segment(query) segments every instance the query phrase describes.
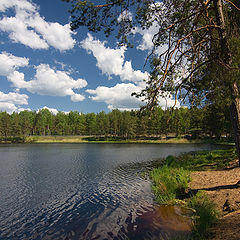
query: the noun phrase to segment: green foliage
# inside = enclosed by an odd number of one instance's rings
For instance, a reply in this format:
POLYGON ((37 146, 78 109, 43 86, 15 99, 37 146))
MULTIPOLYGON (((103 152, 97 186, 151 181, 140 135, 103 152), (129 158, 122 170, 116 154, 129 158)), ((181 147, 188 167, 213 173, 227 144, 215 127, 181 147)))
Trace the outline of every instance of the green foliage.
POLYGON ((237 156, 234 148, 230 148, 230 149, 221 150, 205 151, 201 151, 196 153, 194 152, 186 154, 184 154, 176 158, 175 162, 173 164, 176 166, 183 166, 185 169, 197 171, 198 170, 220 169, 227 166, 228 165, 230 161, 235 160, 237 156))
POLYGON ((170 155, 166 157, 168 158, 165 159, 165 163, 167 166, 174 167, 172 166, 176 165, 176 158, 174 156, 170 155))
POLYGON ((22 136, 9 136, 7 137, 0 137, 0 143, 23 143, 25 142, 25 138, 22 136))
POLYGON ((157 202, 162 204, 164 203, 168 203, 169 201, 174 199, 183 194, 188 187, 188 183, 190 182, 190 172, 187 170, 182 169, 184 168, 175 168, 169 167, 165 165, 166 166, 160 167, 162 168, 153 169, 150 173, 150 178, 152 179, 153 183, 153 189, 157 202))
POLYGON ((218 219, 218 215, 219 215, 214 204, 208 197, 206 193, 202 191, 200 191, 188 201, 188 206, 196 211, 194 220, 193 233, 194 239, 204 239, 207 235, 209 228, 213 226, 217 221, 218 219))
POLYGON ((18 113, 9 114, 5 112, 0 112, 0 136, 8 137, 11 136, 24 136, 24 137, 32 135, 47 136, 53 135, 64 136, 68 135, 69 136, 78 135, 82 136, 91 135, 105 137, 118 137, 122 139, 150 139, 157 140, 164 137, 175 136, 179 139, 187 134, 190 139, 193 139, 192 126, 200 126, 204 129, 201 132, 201 138, 207 135, 212 135, 213 138, 217 136, 213 134, 216 124, 218 127, 218 137, 220 138, 221 133, 225 134, 230 131, 229 119, 224 117, 220 119, 215 119, 215 124, 210 124, 211 122, 208 117, 211 114, 203 108, 197 110, 197 115, 192 109, 184 108, 176 109, 172 111, 168 109, 164 110, 159 107, 155 107, 152 112, 144 112, 140 114, 138 111, 124 111, 114 110, 108 113, 101 112, 97 114, 93 113, 84 114, 76 111, 67 113, 59 112, 55 115, 45 108, 37 113, 35 112, 25 111, 18 113), (203 128, 203 125, 209 123, 208 127, 203 128), (195 118, 195 115, 202 117, 195 118), (221 121, 221 125, 217 123, 221 121))
MULTIPOLYGON (((150 78, 146 79, 147 87, 137 96, 143 96, 150 101, 149 105, 153 106, 158 103, 158 96, 162 94, 162 90, 176 94, 178 98, 185 100, 188 93, 190 103, 194 105, 206 100, 206 95, 215 95, 211 99, 213 102, 217 95, 219 100, 231 99, 231 83, 239 80, 239 34, 240 36, 239 12, 240 4, 238 0, 233 0, 234 5, 227 1, 218 0, 214 1, 193 1, 169 0, 159 1, 151 0, 147 1, 135 0, 126 0, 116 1, 106 0, 99 3, 95 1, 75 0, 62 0, 72 3, 70 12, 71 16, 71 26, 73 30, 83 26, 94 32, 102 31, 107 36, 114 34, 118 39, 119 44, 131 45, 130 41, 134 42, 131 32, 136 29, 146 30, 153 26, 157 29, 152 41, 153 45, 152 52, 148 59, 151 67, 150 78), (159 54, 159 49, 163 44, 169 47, 159 54), (182 69, 186 70, 190 75, 182 74, 182 69), (174 81, 174 78, 182 78, 181 81, 174 81)), ((229 104, 229 100, 223 104, 229 104)))
POLYGON ((30 136, 26 137, 24 142, 27 143, 32 143, 37 142, 38 138, 38 136, 30 136))

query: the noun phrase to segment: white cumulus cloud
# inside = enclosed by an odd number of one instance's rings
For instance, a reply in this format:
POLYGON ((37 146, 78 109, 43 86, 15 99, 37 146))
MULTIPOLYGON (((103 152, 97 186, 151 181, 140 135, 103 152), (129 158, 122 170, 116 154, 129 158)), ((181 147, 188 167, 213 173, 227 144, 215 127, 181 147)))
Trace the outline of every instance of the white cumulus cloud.
POLYGON ((134 32, 135 33, 140 33, 138 34, 142 35, 141 43, 137 46, 137 49, 144 51, 147 50, 152 50, 154 45, 153 44, 152 40, 154 36, 158 31, 158 27, 156 23, 155 23, 148 29, 143 30, 140 28, 136 28, 134 32))
POLYGON ((8 92, 10 93, 6 94, 0 91, 0 102, 5 102, 15 104, 20 104, 20 105, 24 104, 28 104, 28 99, 29 97, 25 94, 21 94, 13 92, 8 92))
POLYGON ((38 12, 37 6, 30 2, 25 0, 1 0, 0 5, 0 11, 5 11, 9 8, 14 8, 16 13, 15 17, 10 17, 4 16, 0 21, 0 30, 9 33, 9 38, 15 42, 21 43, 31 48, 36 49, 47 49, 51 46, 61 51, 72 49, 74 46, 76 41, 72 38, 72 34, 75 34, 71 30, 69 24, 62 25, 56 22, 47 22, 38 12))
POLYGON ((70 95, 70 96, 74 95, 73 89, 80 89, 88 85, 85 79, 79 79, 75 80, 69 76, 66 72, 62 71, 56 71, 52 69, 49 65, 45 64, 40 64, 40 65, 36 67, 37 71, 34 79, 30 81, 26 82, 26 86, 27 90, 33 93, 37 93, 41 95, 58 96, 66 96, 70 95))
POLYGON ((74 94, 72 96, 71 94, 71 99, 73 102, 77 102, 82 101, 86 98, 82 95, 80 94, 74 94))
POLYGON ((28 103, 28 99, 29 97, 25 94, 21 94, 14 92, 4 93, 0 91, 0 111, 5 111, 9 113, 16 112, 22 111, 21 110, 22 108, 17 105, 27 105, 28 103))
POLYGON ((19 9, 24 9, 30 11, 35 11, 37 6, 32 3, 26 0, 1 0, 0 3, 0 11, 4 12, 5 11, 9 8, 14 7, 15 7, 19 9))
POLYGON ((7 76, 8 81, 9 81, 13 83, 13 87, 16 87, 18 89, 22 88, 26 88, 26 84, 27 84, 24 79, 25 78, 24 73, 18 72, 19 71, 15 71, 11 73, 7 76))
POLYGON ((20 67, 28 66, 29 62, 29 59, 15 56, 9 53, 4 52, 0 54, 0 75, 7 77, 8 81, 12 83, 12 86, 19 90, 20 89, 26 89, 32 93, 36 93, 40 95, 57 96, 70 96, 72 101, 77 102, 82 101, 86 98, 84 96, 78 93, 74 92, 74 89, 81 89, 87 86, 87 81, 80 78, 75 80, 69 76, 70 73, 66 71, 61 71, 52 69, 48 64, 41 64, 36 67, 36 73, 33 79, 26 81, 24 73, 17 71, 20 67))
POLYGON ((0 102, 0 111, 4 112, 5 111, 9 113, 11 113, 17 110, 17 106, 16 108, 15 104, 11 103, 4 102, 0 102))
POLYGON ((133 85, 135 84, 129 83, 121 83, 113 87, 109 87, 101 86, 97 87, 95 91, 91 89, 86 90, 89 94, 93 95, 95 95, 90 97, 92 100, 100 102, 105 102, 110 110, 115 109, 124 110, 137 109, 143 104, 141 100, 135 97, 131 96, 132 91, 133 92, 138 92, 141 90, 140 87, 133 85))
POLYGON ((6 52, 2 52, 0 55, 0 75, 7 76, 10 74, 14 72, 14 70, 20 68, 18 67, 23 67, 28 65, 29 63, 29 59, 24 57, 17 57, 11 54, 6 52))
POLYGON ((87 38, 81 42, 81 46, 95 57, 97 61, 97 67, 101 70, 103 74, 105 74, 109 76, 110 79, 111 75, 119 76, 122 81, 142 82, 142 81, 148 77, 148 73, 146 72, 142 72, 139 70, 135 71, 132 67, 131 61, 125 61, 125 57, 124 54, 126 50, 126 48, 124 47, 113 49, 105 46, 105 43, 93 38, 92 35, 88 34, 87 38))
MULTIPOLYGON (((138 109, 145 104, 145 103, 142 98, 137 98, 134 96, 130 96, 134 92, 139 92, 143 89, 142 88, 131 83, 125 84, 127 83, 120 83, 122 84, 118 84, 113 87, 109 87, 101 86, 97 87, 95 90, 91 89, 85 91, 94 96, 89 97, 94 101, 101 102, 105 102, 110 110, 114 109, 118 109, 122 111, 127 110, 134 110, 138 109)), ((159 106, 160 106, 164 109, 174 106, 179 109, 180 105, 180 104, 177 100, 176 104, 175 101, 169 93, 166 93, 164 97, 159 97, 158 100, 159 106)))
POLYGON ((36 67, 36 73, 34 79, 27 81, 24 80, 24 74, 19 72, 15 71, 8 76, 8 80, 11 81, 16 88, 23 88, 27 89, 30 93, 36 93, 40 95, 57 96, 71 96, 72 101, 80 101, 84 100, 84 96, 75 93, 72 89, 79 89, 83 88, 87 86, 87 82, 83 79, 79 79, 75 80, 69 76, 67 72, 63 71, 54 70, 47 64, 41 64, 36 67))

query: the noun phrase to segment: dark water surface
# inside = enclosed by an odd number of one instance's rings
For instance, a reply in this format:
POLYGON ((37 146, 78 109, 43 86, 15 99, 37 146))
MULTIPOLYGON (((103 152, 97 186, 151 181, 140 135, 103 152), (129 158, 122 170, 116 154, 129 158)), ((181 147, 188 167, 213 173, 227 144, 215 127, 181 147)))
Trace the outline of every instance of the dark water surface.
POLYGON ((165 210, 155 208, 149 180, 142 178, 140 173, 150 165, 149 161, 171 155, 175 155, 185 152, 207 149, 214 149, 218 147, 212 145, 172 144, 49 144, 32 144, 30 145, 0 145, 0 239, 106 239, 158 239, 160 235, 178 234, 179 229, 172 229, 176 224, 173 219, 164 220, 165 210), (155 217, 158 221, 152 221, 155 217))

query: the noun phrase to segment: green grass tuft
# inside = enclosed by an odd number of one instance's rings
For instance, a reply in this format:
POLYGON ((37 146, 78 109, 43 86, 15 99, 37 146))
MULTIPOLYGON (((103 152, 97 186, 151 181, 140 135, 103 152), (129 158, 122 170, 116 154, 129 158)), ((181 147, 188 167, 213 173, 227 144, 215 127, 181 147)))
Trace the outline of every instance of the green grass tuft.
POLYGON ((208 233, 209 228, 215 224, 217 224, 216 223, 218 219, 218 213, 214 204, 208 197, 206 193, 202 191, 200 191, 188 201, 188 206, 191 208, 195 209, 196 213, 195 214, 195 218, 193 228, 193 235, 194 239, 205 239, 208 233))
POLYGON ((184 168, 175 168, 169 167, 165 165, 166 166, 160 167, 162 168, 153 169, 150 173, 150 178, 152 179, 153 183, 153 190, 156 197, 157 202, 161 204, 165 204, 174 199, 180 197, 178 196, 184 193, 188 187, 188 183, 190 182, 190 172, 187 170, 182 169, 184 168))

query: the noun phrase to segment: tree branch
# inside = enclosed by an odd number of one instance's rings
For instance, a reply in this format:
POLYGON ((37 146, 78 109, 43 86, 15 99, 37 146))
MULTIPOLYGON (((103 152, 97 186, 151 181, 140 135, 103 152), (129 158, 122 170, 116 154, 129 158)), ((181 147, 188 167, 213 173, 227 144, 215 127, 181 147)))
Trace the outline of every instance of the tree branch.
POLYGON ((224 0, 234 6, 236 9, 240 11, 240 8, 239 8, 233 3, 229 0, 224 0))

